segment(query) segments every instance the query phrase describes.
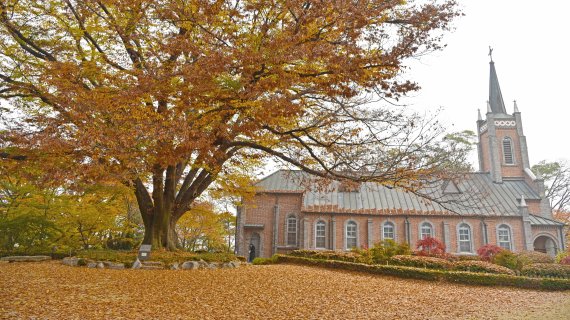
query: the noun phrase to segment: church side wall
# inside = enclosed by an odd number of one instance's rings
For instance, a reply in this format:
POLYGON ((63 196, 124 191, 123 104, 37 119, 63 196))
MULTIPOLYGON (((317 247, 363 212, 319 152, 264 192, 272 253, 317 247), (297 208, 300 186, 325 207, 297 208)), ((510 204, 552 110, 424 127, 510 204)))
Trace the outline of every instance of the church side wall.
MULTIPOLYGON (((484 219, 468 217, 428 216, 408 216, 411 244, 413 249, 420 238, 420 226, 425 222, 431 224, 436 238, 449 245, 448 252, 453 253, 459 253, 458 244, 458 227, 461 223, 465 223, 471 227, 472 240, 472 249, 471 254, 476 254, 476 250, 485 244, 482 221, 487 224, 487 237, 488 243, 497 244, 497 227, 502 224, 510 226, 512 238, 511 242, 515 252, 524 250, 523 224, 521 217, 489 217, 484 219), (444 224, 448 225, 447 229, 444 224)), ((382 240, 382 226, 387 220, 395 224, 396 242, 406 242, 406 217, 400 216, 356 215, 340 214, 328 215, 312 213, 306 213, 308 224, 310 244, 309 249, 323 249, 316 247, 315 224, 319 221, 324 221, 328 227, 334 217, 336 227, 334 249, 339 250, 346 250, 346 224, 350 221, 356 222, 358 227, 358 244, 360 248, 365 248, 382 240), (369 236, 368 230, 372 231, 369 236)), ((330 244, 325 249, 332 250, 334 245, 330 244)), ((327 242, 328 244, 331 236, 327 234, 327 242)))

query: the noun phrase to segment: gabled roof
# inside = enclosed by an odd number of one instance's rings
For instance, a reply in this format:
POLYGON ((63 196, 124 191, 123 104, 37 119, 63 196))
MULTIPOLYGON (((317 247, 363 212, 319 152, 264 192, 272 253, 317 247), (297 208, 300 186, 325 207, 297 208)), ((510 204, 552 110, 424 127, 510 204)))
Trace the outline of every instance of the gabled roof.
POLYGON ((558 221, 557 221, 543 217, 538 216, 534 215, 530 214, 532 215, 529 215, 531 225, 542 226, 564 226, 565 224, 558 221))
POLYGON ((371 182, 361 183, 357 192, 339 192, 339 182, 333 181, 323 185, 318 183, 322 180, 301 171, 291 170, 280 170, 255 183, 260 192, 280 193, 303 193, 303 205, 302 210, 306 212, 324 212, 376 214, 400 214, 437 215, 441 214, 482 215, 519 215, 518 204, 522 195, 526 200, 540 200, 539 195, 523 180, 506 180, 500 184, 493 183, 488 173, 470 173, 465 175, 463 179, 452 183, 458 192, 450 193, 444 192, 450 184, 443 185, 440 183, 421 190, 422 194, 438 202, 431 201, 417 194, 371 182))

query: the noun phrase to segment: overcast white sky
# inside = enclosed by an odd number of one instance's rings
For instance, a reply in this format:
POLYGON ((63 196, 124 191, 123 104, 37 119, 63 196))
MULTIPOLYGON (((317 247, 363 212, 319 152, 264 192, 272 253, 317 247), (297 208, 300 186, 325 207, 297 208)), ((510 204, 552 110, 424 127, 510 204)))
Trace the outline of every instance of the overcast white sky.
POLYGON ((440 105, 444 110, 439 118, 452 127, 453 131, 469 130, 476 131, 477 109, 481 109, 484 117, 488 95, 489 62, 488 51, 489 45, 493 47, 493 55, 502 93, 508 113, 512 113, 513 102, 516 98, 522 116, 524 132, 527 138, 531 166, 541 160, 570 159, 570 106, 568 94, 570 90, 570 22, 570 3, 565 1, 459 0, 465 14, 455 22, 456 31, 446 35, 444 42, 448 44, 447 48, 424 57, 417 63, 413 63, 408 75, 422 86, 422 90, 407 101, 415 109, 436 110, 440 105))

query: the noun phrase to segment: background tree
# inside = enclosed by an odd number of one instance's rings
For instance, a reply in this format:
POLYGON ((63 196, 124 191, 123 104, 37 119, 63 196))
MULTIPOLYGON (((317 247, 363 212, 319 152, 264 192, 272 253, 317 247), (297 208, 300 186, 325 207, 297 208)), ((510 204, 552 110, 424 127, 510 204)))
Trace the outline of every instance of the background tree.
POLYGON ((44 168, 48 179, 79 181, 120 181, 134 188, 145 229, 144 242, 173 250, 176 244, 175 225, 212 184, 245 185, 248 171, 270 157, 325 178, 375 181, 414 191, 421 188, 423 178, 442 173, 440 148, 431 148, 442 129, 435 123, 374 101, 394 100, 419 87, 401 76, 406 60, 441 48, 441 33, 458 14, 455 1, 430 2, 417 4, 413 1, 317 1, 295 0, 260 1, 52 0, 0 0, 0 98, 11 100, 8 112, 1 115, 8 129, 2 135, 2 158, 22 157, 44 168))
POLYGON ((563 161, 549 162, 542 160, 536 165, 532 166, 532 171, 540 175, 544 179, 546 187, 546 196, 549 197, 552 209, 556 212, 559 211, 563 211, 567 212, 570 211, 570 168, 567 162, 563 161))
POLYGON ((200 203, 195 205, 193 209, 179 220, 176 228, 182 248, 192 251, 200 250, 213 251, 231 251, 232 247, 231 242, 231 238, 234 233, 235 223, 235 216, 228 212, 218 212, 212 203, 200 203))

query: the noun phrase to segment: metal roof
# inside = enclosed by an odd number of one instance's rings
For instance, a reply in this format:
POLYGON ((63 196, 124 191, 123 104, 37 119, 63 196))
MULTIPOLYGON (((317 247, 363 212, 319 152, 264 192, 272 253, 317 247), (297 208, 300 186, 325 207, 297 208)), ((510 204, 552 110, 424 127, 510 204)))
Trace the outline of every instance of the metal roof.
POLYGON ((565 224, 554 220, 534 215, 530 214, 532 215, 529 215, 531 225, 552 226, 564 226, 565 224))
POLYGON ((417 193, 408 192, 402 189, 392 188, 372 182, 361 183, 354 192, 345 192, 339 191, 339 182, 335 181, 323 183, 321 179, 298 170, 280 170, 257 182, 256 185, 261 192, 303 193, 303 212, 338 212, 373 214, 414 214, 423 215, 427 214, 496 215, 519 215, 519 206, 521 195, 528 200, 540 200, 539 195, 523 180, 504 180, 502 184, 493 183, 488 173, 468 173, 460 181, 444 183, 440 182, 424 188, 417 193), (457 189, 461 192, 448 192, 457 189), (449 187, 449 183, 453 183, 453 188, 449 187))

